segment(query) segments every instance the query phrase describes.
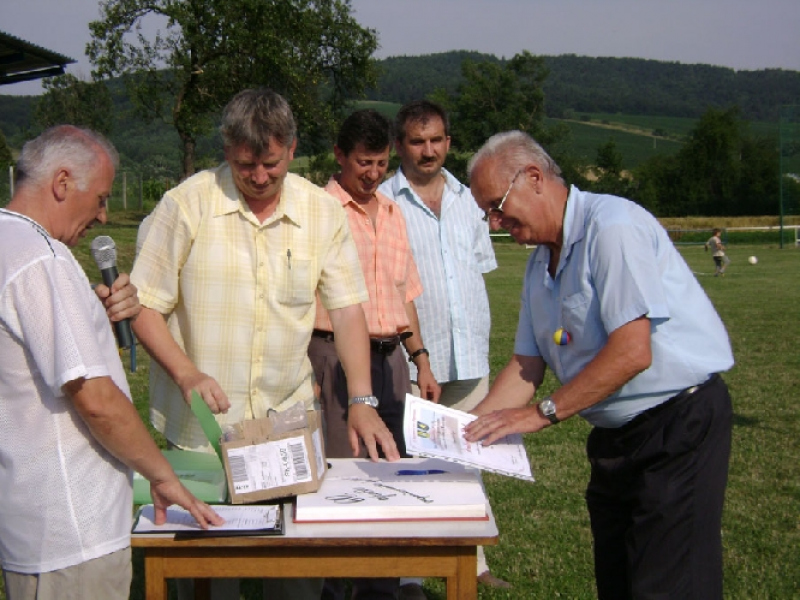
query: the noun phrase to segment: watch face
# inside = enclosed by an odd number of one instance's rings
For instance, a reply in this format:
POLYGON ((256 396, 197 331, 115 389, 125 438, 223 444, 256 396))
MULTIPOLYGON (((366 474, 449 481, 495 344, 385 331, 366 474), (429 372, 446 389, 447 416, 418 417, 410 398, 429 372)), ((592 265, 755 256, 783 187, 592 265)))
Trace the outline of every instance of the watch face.
POLYGON ((556 406, 553 400, 548 397, 543 400, 539 405, 540 410, 542 415, 549 420, 553 425, 561 421, 556 417, 556 406))

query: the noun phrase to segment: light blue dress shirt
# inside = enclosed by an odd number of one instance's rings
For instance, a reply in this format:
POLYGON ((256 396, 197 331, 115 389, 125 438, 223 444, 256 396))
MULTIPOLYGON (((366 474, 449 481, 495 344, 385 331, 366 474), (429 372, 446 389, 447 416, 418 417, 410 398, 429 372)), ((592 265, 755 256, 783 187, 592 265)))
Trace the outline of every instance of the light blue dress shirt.
MULTIPOLYGON (((379 191, 397 202, 406 220, 410 243, 423 285, 423 294, 415 300, 423 341, 430 352, 430 360, 433 373, 438 383, 485 377, 489 372, 488 354, 491 319, 483 274, 494 270, 497 266, 487 224, 482 220, 483 214, 476 204, 469 189, 446 170, 441 170, 446 179, 439 218, 430 210, 413 190, 399 168, 395 175, 380 186, 379 191)), ((416 381, 416 367, 411 363, 411 378, 416 381)))
POLYGON ((637 204, 614 196, 590 194, 571 187, 564 222, 564 241, 555 279, 548 274, 549 249, 542 245, 530 256, 524 280, 520 315, 515 344, 515 353, 526 356, 541 356, 563 384, 573 380, 606 344, 610 332, 643 315, 649 318, 651 325, 652 364, 606 400, 579 413, 591 424, 602 427, 619 427, 644 411, 663 402, 683 389, 704 382, 711 374, 731 369, 733 357, 726 329, 707 296, 657 220, 637 204), (570 334, 571 342, 559 346, 552 337, 560 327, 570 334))

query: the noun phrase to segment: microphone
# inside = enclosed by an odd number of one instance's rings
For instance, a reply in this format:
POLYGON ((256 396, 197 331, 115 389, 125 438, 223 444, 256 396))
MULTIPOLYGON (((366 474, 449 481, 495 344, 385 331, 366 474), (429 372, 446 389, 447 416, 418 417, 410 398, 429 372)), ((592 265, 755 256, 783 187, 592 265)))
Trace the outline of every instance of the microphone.
MULTIPOLYGON (((98 236, 91 242, 91 253, 100 270, 102 278, 104 284, 110 288, 119 275, 116 264, 117 258, 116 247, 112 238, 108 236, 98 236)), ((119 348, 130 348, 133 344, 133 339, 129 319, 124 319, 113 323, 119 348)))

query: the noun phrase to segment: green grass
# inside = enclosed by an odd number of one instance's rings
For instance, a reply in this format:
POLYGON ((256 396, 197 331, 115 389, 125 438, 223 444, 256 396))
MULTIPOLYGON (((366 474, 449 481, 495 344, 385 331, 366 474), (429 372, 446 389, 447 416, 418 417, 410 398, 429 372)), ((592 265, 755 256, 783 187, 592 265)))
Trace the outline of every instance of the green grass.
POLYGON ((643 115, 628 115, 617 113, 589 113, 588 116, 593 124, 600 125, 609 124, 613 126, 619 125, 628 127, 632 130, 639 130, 646 135, 651 135, 654 130, 659 129, 666 132, 667 136, 673 138, 681 138, 687 135, 697 124, 697 119, 692 118, 643 115))
MULTIPOLYGON (((734 440, 723 528, 726 599, 780 599, 800 596, 800 441, 800 422, 797 405, 800 394, 800 327, 797 306, 800 296, 800 249, 778 249, 775 244, 741 245, 728 248, 732 261, 724 278, 712 278, 713 261, 701 247, 687 246, 680 249, 726 323, 738 364, 726 375, 735 407, 734 440), (759 256, 758 265, 747 264, 749 255, 759 256)), ((533 484, 487 473, 485 480, 500 532, 499 545, 485 548, 492 572, 515 585, 511 591, 480 589, 480 600, 535 598, 593 598, 594 590, 590 531, 583 496, 589 472, 583 449, 589 426, 577 417, 538 434, 526 436, 526 444, 537 481, 533 484)), ((492 313, 491 364, 494 376, 512 353, 522 277, 529 250, 509 243, 496 243, 499 268, 487 276, 492 313)), ((116 214, 113 225, 94 230, 91 235, 109 234, 116 240, 121 271, 130 269, 136 232, 135 219, 116 214)), ((137 372, 128 375, 135 401, 143 417, 147 411, 147 376, 149 361, 140 348, 137 372)), ((91 278, 97 278, 97 270, 88 254, 89 238, 74 251, 91 278)), ((141 555, 134 556, 134 583, 131 599, 143 600, 141 555)), ((430 600, 445 600, 444 585, 438 580, 426 580, 425 584, 430 600)), ((248 600, 261 597, 255 582, 245 582, 242 595, 248 600)), ((557 382, 548 374, 542 392, 555 389, 557 382)), ((0 600, 5 598, 0 583, 0 600)))
POLYGON ((623 168, 629 170, 638 167, 641 163, 655 155, 672 155, 680 149, 682 142, 671 139, 655 138, 650 134, 650 130, 646 132, 634 132, 610 126, 603 126, 600 122, 586 123, 575 121, 565 121, 571 132, 571 149, 578 159, 589 164, 595 164, 598 148, 613 139, 623 160, 623 168))

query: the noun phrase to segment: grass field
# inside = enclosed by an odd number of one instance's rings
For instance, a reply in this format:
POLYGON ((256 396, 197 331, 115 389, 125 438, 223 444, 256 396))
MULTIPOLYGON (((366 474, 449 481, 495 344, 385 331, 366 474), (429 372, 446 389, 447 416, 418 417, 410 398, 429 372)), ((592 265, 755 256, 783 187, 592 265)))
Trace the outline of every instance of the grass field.
MULTIPOLYGON (((726 599, 779 599, 800 597, 800 423, 797 406, 800 389, 800 329, 797 306, 800 295, 800 249, 779 249, 773 245, 738 245, 728 248, 732 261, 724 278, 713 278, 713 260, 698 246, 681 247, 681 251, 716 306, 728 328, 738 364, 725 377, 732 394, 735 411, 733 452, 723 527, 726 599), (758 265, 747 264, 749 255, 759 256, 758 265)), ((486 549, 493 572, 515 585, 510 591, 480 589, 480 599, 590 598, 594 596, 591 540, 583 496, 588 470, 583 447, 590 427, 577 417, 525 440, 537 482, 533 484, 487 473, 485 479, 500 532, 500 545, 486 549)), ((494 376, 512 353, 522 277, 529 250, 509 243, 496 243, 499 268, 487 277, 492 312, 491 367, 494 376)), ((112 235, 119 249, 121 271, 130 269, 136 230, 136 219, 115 214, 114 223, 91 233, 112 235)), ((139 413, 146 416, 148 359, 139 349, 136 372, 128 375, 139 413)), ((98 272, 89 255, 88 238, 74 251, 92 279, 98 272)), ((140 557, 135 555, 132 600, 143 600, 140 557)), ((444 587, 438 580, 424 582, 430 600, 444 600, 444 587)), ((247 600, 261 597, 255 582, 246 582, 243 595, 247 600)), ((558 385, 549 374, 541 391, 551 391, 558 385)), ((0 588, 0 600, 6 599, 0 588)))
POLYGON ((656 155, 671 155, 675 153, 682 147, 683 143, 674 139, 656 138, 651 135, 652 130, 641 130, 636 127, 627 127, 620 121, 604 123, 596 120, 590 123, 572 120, 564 122, 569 126, 571 133, 570 147, 575 156, 585 163, 595 164, 598 149, 610 140, 614 140, 617 150, 622 157, 622 163, 625 170, 632 170, 648 159, 656 155))

